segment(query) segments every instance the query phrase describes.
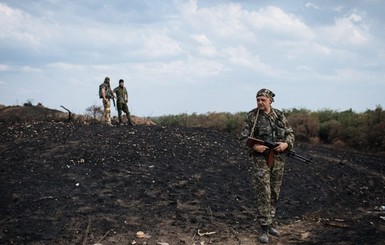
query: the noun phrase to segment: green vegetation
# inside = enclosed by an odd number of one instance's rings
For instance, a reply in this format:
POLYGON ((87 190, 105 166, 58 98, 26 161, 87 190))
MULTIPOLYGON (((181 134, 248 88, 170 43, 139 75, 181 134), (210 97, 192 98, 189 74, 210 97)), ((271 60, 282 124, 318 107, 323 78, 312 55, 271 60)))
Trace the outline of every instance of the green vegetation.
MULTIPOLYGON (((314 112, 306 109, 290 109, 284 111, 295 133, 297 142, 305 142, 315 144, 319 143, 330 144, 336 147, 375 151, 378 152, 385 152, 385 112, 379 104, 375 110, 368 110, 362 113, 357 113, 352 110, 340 111, 342 112, 327 109, 314 112)), ((239 112, 234 114, 226 113, 209 112, 205 114, 199 114, 194 113, 190 115, 186 114, 172 115, 163 116, 150 119, 159 125, 170 125, 192 127, 207 127, 216 129, 223 132, 231 134, 238 138, 241 131, 243 122, 246 112, 239 112)))
POLYGON ((214 128, 220 131, 236 135, 239 134, 242 128, 242 124, 246 113, 240 112, 235 114, 227 113, 223 113, 211 112, 213 113, 199 114, 194 113, 190 115, 186 114, 172 115, 163 116, 155 118, 150 119, 159 125, 179 126, 194 127, 214 128))

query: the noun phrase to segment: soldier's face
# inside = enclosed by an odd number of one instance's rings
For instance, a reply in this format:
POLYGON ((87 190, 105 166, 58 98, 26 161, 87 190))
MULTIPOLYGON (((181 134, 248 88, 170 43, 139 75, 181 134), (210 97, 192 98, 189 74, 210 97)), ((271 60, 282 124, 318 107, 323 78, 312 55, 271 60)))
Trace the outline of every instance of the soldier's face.
POLYGON ((268 97, 263 96, 259 96, 255 99, 257 99, 257 107, 262 110, 266 110, 266 109, 270 108, 271 103, 271 99, 268 97))

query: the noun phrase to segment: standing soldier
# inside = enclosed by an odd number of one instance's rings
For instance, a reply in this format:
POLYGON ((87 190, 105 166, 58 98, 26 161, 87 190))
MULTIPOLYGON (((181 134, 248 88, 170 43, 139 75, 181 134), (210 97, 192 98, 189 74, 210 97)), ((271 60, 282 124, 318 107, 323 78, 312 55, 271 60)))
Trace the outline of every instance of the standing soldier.
POLYGON ((111 119, 111 105, 110 100, 114 98, 114 96, 111 90, 110 83, 110 79, 109 77, 105 77, 105 79, 103 83, 99 86, 99 96, 102 100, 104 108, 103 116, 105 124, 111 126, 112 126, 111 119))
POLYGON ((127 120, 128 125, 134 125, 131 119, 127 104, 128 102, 128 94, 126 89, 124 86, 124 81, 125 80, 121 79, 119 81, 119 86, 114 89, 113 91, 116 95, 117 99, 117 103, 118 113, 119 123, 122 124, 123 122, 121 117, 122 113, 122 111, 126 114, 127 120))
POLYGON ((294 143, 294 136, 293 131, 284 115, 280 110, 274 109, 271 105, 274 100, 275 93, 267 89, 262 89, 256 94, 257 107, 248 113, 245 119, 241 137, 242 143, 246 145, 248 137, 257 138, 262 140, 275 142, 277 145, 274 149, 270 149, 266 146, 258 144, 254 144, 248 150, 250 154, 252 162, 252 171, 254 188, 256 195, 256 203, 258 219, 262 231, 259 237, 260 243, 268 243, 269 239, 268 235, 279 236, 279 232, 272 227, 272 219, 275 215, 279 195, 283 177, 285 158, 283 152, 288 149, 292 148, 294 143))

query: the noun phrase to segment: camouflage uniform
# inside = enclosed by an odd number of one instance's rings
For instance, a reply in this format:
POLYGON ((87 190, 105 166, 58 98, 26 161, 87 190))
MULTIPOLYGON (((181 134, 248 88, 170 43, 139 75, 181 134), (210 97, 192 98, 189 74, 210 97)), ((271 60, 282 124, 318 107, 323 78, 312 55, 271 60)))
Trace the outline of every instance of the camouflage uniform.
POLYGON ((109 77, 106 77, 104 81, 99 87, 99 96, 102 100, 104 108, 103 116, 105 123, 111 125, 111 104, 110 100, 113 96, 110 85, 110 81, 109 77), (102 92, 101 94, 102 89, 104 89, 106 98, 106 100, 103 99, 102 92))
MULTIPOLYGON (((275 213, 284 171, 285 157, 283 153, 274 153, 274 164, 272 168, 269 167, 267 163, 267 156, 266 152, 262 153, 258 153, 252 149, 248 148, 249 153, 252 159, 252 177, 254 188, 256 195, 256 203, 258 215, 258 220, 261 226, 270 226, 272 223, 272 218, 275 213)), ((271 111, 267 114, 263 111, 256 108, 247 114, 244 123, 241 138, 243 145, 246 145, 246 141, 248 137, 252 137, 264 140, 271 140, 275 142, 279 141, 288 143, 288 149, 292 148, 294 143, 294 136, 292 128, 290 127, 286 118, 282 112, 276 109, 271 108, 271 111), (256 117, 258 117, 256 122, 255 123, 256 117)))
MULTIPOLYGON (((128 100, 128 94, 126 88, 123 86, 118 86, 112 91, 116 94, 117 100, 117 105, 118 113, 119 123, 122 123, 122 117, 121 119, 122 111, 126 114, 128 124, 130 125, 134 125, 133 124, 130 117, 130 112, 129 112, 127 104, 128 100)), ((124 83, 123 79, 120 79, 118 84, 123 83, 124 83)))

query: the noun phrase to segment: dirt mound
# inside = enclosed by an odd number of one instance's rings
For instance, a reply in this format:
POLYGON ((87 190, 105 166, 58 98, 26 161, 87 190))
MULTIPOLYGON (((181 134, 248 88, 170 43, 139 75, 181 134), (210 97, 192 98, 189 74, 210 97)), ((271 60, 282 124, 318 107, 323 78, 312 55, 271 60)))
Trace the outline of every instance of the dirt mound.
MULTIPOLYGON (((150 126, 121 126, 109 127, 98 124, 40 123, 8 125, 0 124, 0 188, 2 192, 0 199, 0 244, 7 244, 128 244, 256 244, 257 232, 253 193, 250 181, 250 168, 248 158, 240 149, 237 140, 233 137, 211 129, 150 126), (145 232, 145 238, 136 238, 135 233, 140 230, 145 232)), ((275 226, 283 233, 281 238, 272 238, 271 244, 382 244, 385 239, 385 212, 380 209, 385 205, 384 184, 385 161, 383 156, 369 155, 352 152, 335 151, 327 148, 299 145, 296 152, 312 157, 315 162, 306 164, 289 159, 286 168, 286 172, 275 226)))
MULTIPOLYGON (((66 112, 48 108, 43 106, 6 106, 0 105, 0 123, 7 124, 21 123, 36 122, 59 121, 73 121, 89 123, 94 122, 100 123, 98 121, 84 115, 76 115, 68 109, 62 106, 62 107, 66 112)), ((132 114, 131 118, 134 123, 138 125, 155 125, 155 123, 148 118, 143 118, 133 115, 132 114)), ((116 116, 112 120, 114 124, 118 124, 118 120, 116 116)))
POLYGON ((9 123, 39 121, 47 121, 55 119, 56 120, 61 119, 68 118, 68 114, 58 110, 47 108, 43 106, 9 106, 0 108, 0 122, 5 123, 9 123))

